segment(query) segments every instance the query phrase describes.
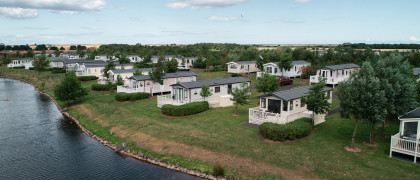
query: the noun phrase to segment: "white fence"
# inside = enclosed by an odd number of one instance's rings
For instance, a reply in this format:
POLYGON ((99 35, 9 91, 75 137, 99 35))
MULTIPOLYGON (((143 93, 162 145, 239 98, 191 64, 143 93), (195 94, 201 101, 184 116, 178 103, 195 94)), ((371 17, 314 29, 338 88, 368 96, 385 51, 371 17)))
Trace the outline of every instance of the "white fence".
POLYGON ((259 125, 265 122, 270 122, 280 124, 285 124, 293 121, 297 119, 307 117, 307 118, 311 118, 311 112, 308 111, 296 113, 291 115, 286 115, 275 113, 267 112, 258 108, 250 108, 249 111, 249 123, 259 125))
POLYGON ((415 156, 415 157, 420 156, 420 143, 419 141, 404 139, 399 137, 399 134, 397 134, 391 137, 390 152, 390 156, 392 156, 392 151, 415 156))

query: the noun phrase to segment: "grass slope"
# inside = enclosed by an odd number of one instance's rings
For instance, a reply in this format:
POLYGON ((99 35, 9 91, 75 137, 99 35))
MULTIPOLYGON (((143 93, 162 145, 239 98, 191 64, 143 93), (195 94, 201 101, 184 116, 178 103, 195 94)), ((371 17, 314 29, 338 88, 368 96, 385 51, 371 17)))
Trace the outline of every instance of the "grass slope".
MULTIPOLYGON (((88 96, 79 104, 72 106, 69 111, 78 118, 89 130, 115 143, 128 142, 132 149, 147 153, 176 164, 210 173, 213 164, 220 164, 228 169, 228 174, 242 179, 253 178, 260 178, 264 179, 279 178, 294 179, 303 178, 340 179, 416 179, 420 173, 420 168, 415 164, 388 157, 390 140, 375 139, 379 147, 367 147, 361 142, 369 140, 369 126, 361 123, 356 138, 356 146, 361 149, 362 153, 345 152, 344 147, 350 144, 355 121, 344 119, 337 114, 328 117, 326 122, 315 127, 315 133, 304 139, 289 143, 268 143, 260 138, 257 130, 246 128, 239 125, 248 121, 248 108, 256 104, 258 100, 254 100, 249 106, 238 106, 239 117, 233 117, 234 108, 213 108, 208 111, 195 115, 181 118, 171 118, 163 116, 157 106, 156 97, 149 99, 127 103, 114 102, 115 92, 90 92, 88 96)), ((398 124, 390 121, 390 127, 386 128, 385 135, 389 136, 398 132, 398 124)), ((5 73, 1 74, 15 75, 23 72, 5 73)), ((374 133, 379 134, 381 129, 377 128, 374 133)))

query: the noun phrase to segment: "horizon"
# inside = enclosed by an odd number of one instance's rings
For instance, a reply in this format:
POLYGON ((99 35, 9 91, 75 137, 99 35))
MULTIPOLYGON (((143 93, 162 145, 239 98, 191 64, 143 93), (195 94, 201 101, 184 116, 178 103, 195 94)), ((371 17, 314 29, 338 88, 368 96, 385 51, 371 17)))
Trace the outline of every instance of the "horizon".
POLYGON ((99 0, 85 2, 81 0, 18 0, 14 1, 0 1, 0 23, 5 25, 0 34, 0 43, 11 45, 24 44, 42 44, 61 45, 84 44, 139 44, 161 45, 172 44, 183 45, 203 43, 231 43, 243 45, 336 45, 345 43, 388 44, 420 44, 420 24, 416 23, 420 13, 416 8, 420 6, 420 1, 410 0, 402 2, 392 1, 371 1, 367 2, 360 0, 353 1, 313 0, 283 0, 279 1, 271 0, 258 1, 254 0, 231 0, 227 1, 219 0, 157 0, 142 2, 129 0, 125 1, 99 0))

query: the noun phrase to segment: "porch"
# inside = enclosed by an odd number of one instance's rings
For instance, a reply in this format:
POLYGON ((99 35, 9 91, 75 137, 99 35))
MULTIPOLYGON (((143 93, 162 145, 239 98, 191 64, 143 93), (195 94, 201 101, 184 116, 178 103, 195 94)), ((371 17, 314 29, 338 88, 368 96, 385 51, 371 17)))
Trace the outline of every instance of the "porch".
POLYGON ((298 113, 288 115, 276 113, 268 112, 264 110, 257 107, 254 108, 249 108, 249 123, 259 125, 265 122, 270 122, 280 124, 285 124, 293 121, 297 119, 306 117, 307 118, 311 118, 313 114, 309 111, 298 112, 298 113))
POLYGON ((160 85, 154 85, 151 87, 139 87, 135 88, 128 86, 117 86, 117 91, 118 93, 122 92, 127 93, 133 93, 144 92, 149 93, 152 95, 160 93, 166 93, 171 91, 171 90, 170 86, 160 85))
POLYGON ((174 99, 173 99, 171 94, 166 94, 168 95, 163 95, 157 96, 157 104, 158 108, 161 108, 163 105, 168 104, 180 106, 179 105, 187 104, 189 102, 187 101, 182 101, 174 99))
POLYGON ((402 139, 399 133, 391 137, 390 152, 390 157, 392 157, 392 152, 396 152, 412 156, 414 157, 414 163, 416 163, 416 159, 420 156, 420 142, 417 138, 417 140, 413 139, 409 139, 402 137, 402 139))

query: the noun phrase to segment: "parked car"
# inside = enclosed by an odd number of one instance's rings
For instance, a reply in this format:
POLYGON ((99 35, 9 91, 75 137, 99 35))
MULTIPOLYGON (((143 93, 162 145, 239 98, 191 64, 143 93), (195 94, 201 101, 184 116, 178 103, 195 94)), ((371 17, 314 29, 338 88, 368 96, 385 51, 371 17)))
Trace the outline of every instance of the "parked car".
POLYGON ((181 65, 183 66, 179 66, 177 67, 179 71, 189 71, 190 69, 190 67, 189 66, 181 65))
POLYGON ((293 79, 291 79, 288 77, 278 77, 278 82, 281 86, 285 85, 289 85, 293 84, 293 79))

